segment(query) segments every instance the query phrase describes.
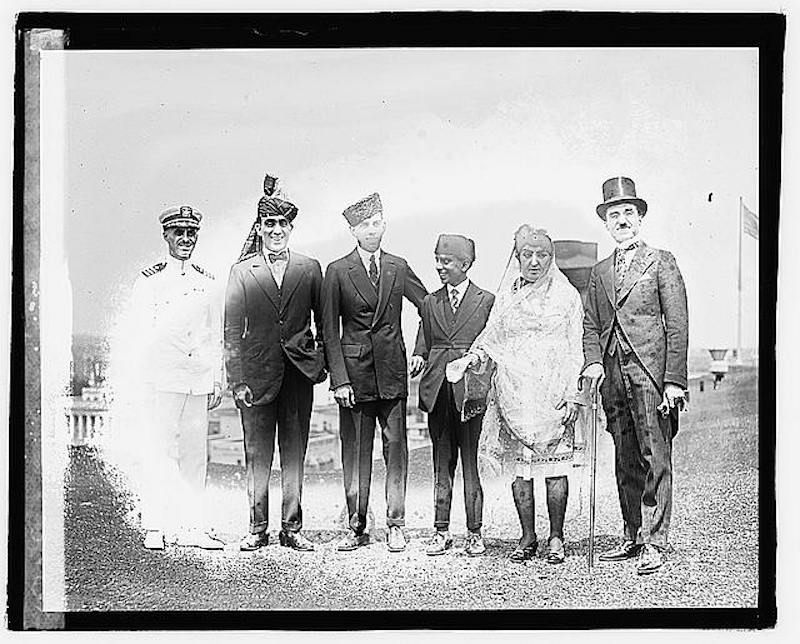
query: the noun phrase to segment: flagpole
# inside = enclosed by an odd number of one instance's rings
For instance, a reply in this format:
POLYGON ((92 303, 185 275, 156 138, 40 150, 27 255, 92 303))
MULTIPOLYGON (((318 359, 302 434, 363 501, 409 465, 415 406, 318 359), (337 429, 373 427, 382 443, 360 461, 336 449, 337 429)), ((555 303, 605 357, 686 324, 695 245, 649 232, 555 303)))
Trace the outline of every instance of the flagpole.
POLYGON ((743 203, 742 197, 740 195, 739 206, 738 233, 738 305, 737 328, 737 364, 742 364, 742 344, 741 340, 742 328, 742 236, 743 222, 742 217, 743 211, 742 207, 743 203))

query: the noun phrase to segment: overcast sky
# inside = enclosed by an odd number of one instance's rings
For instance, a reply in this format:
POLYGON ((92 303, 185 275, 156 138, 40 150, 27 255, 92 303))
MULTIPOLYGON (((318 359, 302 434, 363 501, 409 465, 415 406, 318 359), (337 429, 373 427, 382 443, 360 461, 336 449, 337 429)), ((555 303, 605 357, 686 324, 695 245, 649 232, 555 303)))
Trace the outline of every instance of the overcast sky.
MULTIPOLYGON (((507 257, 514 228, 525 221, 548 229, 554 238, 598 241, 602 258, 613 246, 595 211, 605 178, 622 174, 632 177, 649 207, 642 234, 650 244, 673 251, 686 279, 690 306, 690 344, 694 347, 735 346, 738 198, 758 212, 757 52, 743 49, 541 49, 509 50, 365 50, 134 52, 46 52, 45 56, 64 56, 62 81, 65 93, 63 202, 65 251, 73 296, 73 331, 107 333, 138 271, 164 253, 157 214, 168 205, 190 203, 206 214, 195 258, 224 281, 253 219, 265 170, 282 177, 300 210, 291 246, 327 264, 354 246, 340 212, 349 204, 372 191, 381 193, 388 225, 384 248, 407 258, 431 291, 438 286, 432 263, 432 249, 439 232, 460 232, 475 238, 478 258, 471 277, 482 286, 494 291, 507 257)), ((745 347, 755 343, 756 241, 744 237, 745 347)))

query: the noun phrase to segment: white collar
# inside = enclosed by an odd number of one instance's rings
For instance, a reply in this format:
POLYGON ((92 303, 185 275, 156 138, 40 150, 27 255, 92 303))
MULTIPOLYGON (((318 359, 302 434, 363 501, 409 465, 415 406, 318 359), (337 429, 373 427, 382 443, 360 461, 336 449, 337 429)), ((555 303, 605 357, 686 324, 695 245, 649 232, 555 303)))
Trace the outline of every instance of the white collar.
POLYGON ((632 245, 637 244, 642 244, 644 243, 640 236, 637 235, 623 242, 615 244, 617 249, 627 251, 632 245))
POLYGON ((181 273, 185 273, 187 268, 191 267, 191 258, 188 260, 180 260, 174 257, 173 257, 169 252, 166 256, 165 262, 167 266, 181 273))
POLYGON ((451 293, 453 289, 457 291, 459 297, 459 301, 462 300, 468 287, 470 282, 469 278, 465 278, 462 282, 455 286, 448 284, 446 285, 447 289, 448 297, 451 293))
POLYGON ((356 247, 362 262, 367 269, 368 269, 370 258, 373 254, 375 256, 375 260, 379 271, 380 269, 380 258, 382 251, 380 247, 375 251, 371 253, 365 250, 359 245, 356 247))

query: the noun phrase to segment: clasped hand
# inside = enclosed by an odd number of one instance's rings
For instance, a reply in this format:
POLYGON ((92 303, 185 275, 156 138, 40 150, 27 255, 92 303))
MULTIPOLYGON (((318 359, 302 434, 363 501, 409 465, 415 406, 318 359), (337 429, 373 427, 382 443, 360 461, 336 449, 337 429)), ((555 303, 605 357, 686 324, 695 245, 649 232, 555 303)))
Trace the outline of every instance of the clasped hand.
POLYGON ((239 384, 234 389, 233 393, 235 401, 242 403, 246 407, 251 407, 253 404, 253 396, 252 391, 248 385, 244 384, 239 384))
POLYGON ((354 392, 350 384, 338 386, 334 391, 334 398, 341 407, 352 408, 355 403, 354 392))
POLYGON ((661 404, 657 407, 658 411, 664 416, 668 416, 672 409, 676 408, 680 411, 684 411, 686 407, 685 393, 684 389, 676 385, 670 383, 665 385, 661 404))

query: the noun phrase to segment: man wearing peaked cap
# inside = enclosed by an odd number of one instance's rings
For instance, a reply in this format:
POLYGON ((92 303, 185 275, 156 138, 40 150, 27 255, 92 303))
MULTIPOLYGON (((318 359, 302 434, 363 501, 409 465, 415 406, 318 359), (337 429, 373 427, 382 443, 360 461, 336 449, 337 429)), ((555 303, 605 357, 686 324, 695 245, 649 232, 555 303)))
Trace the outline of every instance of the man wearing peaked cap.
POLYGON ((320 303, 322 274, 319 262, 290 249, 289 244, 298 210, 288 199, 276 196, 277 180, 267 175, 264 185, 265 193, 258 201, 256 219, 237 263, 231 268, 225 299, 225 352, 228 378, 242 422, 246 460, 248 497, 250 508, 249 534, 240 541, 240 550, 252 551, 268 544, 269 484, 276 437, 279 449, 282 489, 280 544, 301 551, 312 551, 315 545, 301 534, 303 515, 301 502, 305 457, 309 434, 314 385, 326 378, 320 303), (315 330, 311 328, 312 314, 315 330))
POLYGON ((453 482, 460 451, 464 483, 464 495, 468 534, 464 552, 472 556, 486 552, 481 533, 483 494, 478 472, 478 446, 484 410, 465 410, 465 393, 463 380, 453 384, 444 379, 447 364, 463 357, 485 325, 494 302, 494 296, 468 280, 467 272, 476 258, 474 241, 461 235, 441 234, 438 239, 434 254, 435 266, 443 286, 423 300, 421 331, 418 335, 414 354, 426 362, 419 385, 419 407, 428 413, 429 430, 433 446, 434 492, 434 534, 426 548, 427 555, 441 555, 454 544, 449 529, 453 482))
MULTIPOLYGON (((370 488, 372 452, 376 421, 380 424, 386 473, 387 524, 389 528, 387 544, 390 551, 403 551, 407 545, 401 528, 405 525, 405 501, 408 453, 406 435, 407 362, 401 327, 402 300, 405 296, 419 311, 427 291, 404 258, 382 251, 381 242, 386 227, 379 195, 374 193, 345 209, 343 214, 357 243, 354 251, 328 265, 323 285, 323 316, 326 341, 325 345, 334 396, 340 406, 339 412, 344 482, 350 529, 349 534, 337 545, 340 551, 354 550, 370 540, 365 531, 370 488)), ((416 356, 412 361, 412 376, 422 369, 422 359, 416 356)))
POLYGON ((603 183, 603 201, 595 209, 616 244, 614 252, 593 267, 586 292, 583 342, 585 363, 582 375, 593 383, 599 383, 603 405, 614 441, 617 484, 623 521, 623 544, 618 548, 600 555, 601 560, 612 561, 627 559, 639 555, 637 570, 638 574, 650 574, 661 568, 666 547, 672 507, 672 440, 678 428, 678 411, 683 407, 687 382, 688 320, 686 292, 682 276, 672 253, 648 246, 638 235, 648 204, 637 196, 634 182, 626 177, 615 177, 603 183))
POLYGON ((165 209, 159 217, 168 251, 163 260, 141 271, 133 289, 132 306, 140 333, 144 375, 153 396, 153 423, 146 423, 146 443, 153 448, 152 458, 148 459, 147 480, 144 485, 142 519, 147 531, 144 546, 151 549, 163 549, 165 531, 178 531, 178 544, 214 549, 222 548, 223 544, 209 533, 204 511, 204 493, 207 457, 208 410, 217 406, 221 399, 222 366, 221 319, 213 277, 199 265, 191 262, 203 215, 190 205, 165 209))

